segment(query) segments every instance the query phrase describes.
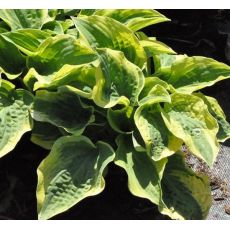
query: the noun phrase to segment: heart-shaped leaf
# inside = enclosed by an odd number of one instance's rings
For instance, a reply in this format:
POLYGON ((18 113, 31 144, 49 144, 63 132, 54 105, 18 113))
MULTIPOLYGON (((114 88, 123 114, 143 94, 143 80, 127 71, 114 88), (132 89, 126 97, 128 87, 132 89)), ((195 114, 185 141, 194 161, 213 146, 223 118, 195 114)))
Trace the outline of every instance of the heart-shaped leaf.
POLYGON ((95 146, 87 137, 81 136, 67 136, 61 138, 56 141, 49 155, 41 163, 38 168, 38 180, 37 195, 39 219, 48 219, 58 214, 67 210, 86 197, 95 195, 99 193, 104 189, 105 183, 103 176, 103 173, 106 167, 114 158, 114 151, 108 144, 101 142, 97 142, 95 146))

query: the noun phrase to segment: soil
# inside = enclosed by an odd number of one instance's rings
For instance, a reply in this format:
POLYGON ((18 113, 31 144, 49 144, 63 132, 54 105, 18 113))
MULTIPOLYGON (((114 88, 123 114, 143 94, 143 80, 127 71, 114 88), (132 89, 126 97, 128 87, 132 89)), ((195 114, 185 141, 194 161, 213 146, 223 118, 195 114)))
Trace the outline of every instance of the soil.
MULTIPOLYGON (((230 64, 230 10, 158 10, 173 20, 168 23, 164 23, 149 27, 144 31, 150 36, 155 36, 161 41, 166 43, 179 53, 185 53, 189 55, 201 55, 214 58, 225 63, 230 64)), ((36 169, 42 159, 46 156, 47 152, 39 147, 29 142, 30 134, 25 134, 15 150, 0 160, 0 219, 37 219, 36 208, 36 186, 37 182, 36 169)), ((111 163, 106 178, 106 188, 101 194, 84 200, 68 211, 55 217, 54 219, 139 219, 161 219, 165 220, 169 218, 160 214, 157 209, 152 203, 145 199, 137 198, 130 194, 127 187, 127 177, 125 172, 111 163)), ((229 217, 229 202, 227 196, 229 188, 229 182, 225 180, 221 174, 225 171, 230 160, 226 161, 227 152, 230 150, 226 148, 219 156, 217 161, 225 162, 225 166, 219 170, 217 175, 200 162, 194 163, 198 169, 210 176, 213 195, 213 204, 219 203, 221 207, 221 211, 214 205, 209 213, 215 213, 207 218, 211 219, 223 219, 229 217), (226 216, 222 215, 224 211, 226 216)), ((213 87, 208 88, 202 91, 206 94, 217 98, 228 118, 230 118, 230 107, 228 90, 230 86, 230 79, 217 84, 213 87)), ((230 147, 230 142, 226 142, 225 145, 230 147)))

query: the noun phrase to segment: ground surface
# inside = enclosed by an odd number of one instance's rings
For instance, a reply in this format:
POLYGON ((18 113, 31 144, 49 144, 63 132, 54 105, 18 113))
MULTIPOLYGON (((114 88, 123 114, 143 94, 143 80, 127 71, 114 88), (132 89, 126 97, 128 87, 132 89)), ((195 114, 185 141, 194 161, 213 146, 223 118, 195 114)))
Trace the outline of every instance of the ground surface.
MULTIPOLYGON (((221 11, 217 10, 162 10, 161 12, 173 20, 171 23, 160 24, 146 29, 147 35, 156 36, 160 40, 171 46, 179 53, 186 53, 189 55, 201 55, 211 57, 224 62, 230 64, 230 10, 221 11)), ((37 179, 36 178, 36 169, 41 160, 46 156, 47 152, 29 142, 30 134, 26 134, 13 152, 4 157, 0 161, 0 219, 36 219, 36 199, 35 195, 37 179)), ((156 207, 149 201, 132 196, 127 189, 127 177, 124 172, 116 167, 112 164, 109 168, 108 174, 106 178, 106 188, 100 195, 84 200, 67 212, 59 215, 54 219, 155 219, 167 219, 167 217, 160 215, 156 207)), ((216 97, 223 108, 228 118, 230 119, 230 107, 229 98, 230 80, 227 80, 205 90, 204 92, 208 95, 216 97)), ((230 172, 228 166, 230 162, 230 152, 229 148, 223 148, 222 152, 219 156, 214 168, 212 174, 217 176, 222 182, 226 180, 227 186, 229 186, 229 178, 230 172)), ((229 198, 225 197, 224 199, 214 200, 208 219, 229 219, 229 215, 224 214, 224 207, 229 203, 229 198)), ((219 185, 213 190, 214 198, 223 195, 219 185)), ((199 166, 199 161, 193 164, 199 166)), ((228 142, 224 145, 230 146, 228 142)))
POLYGON ((212 220, 230 220, 229 210, 230 206, 230 166, 229 168, 230 160, 230 147, 222 146, 213 167, 209 168, 206 164, 192 155, 188 154, 186 159, 188 164, 194 171, 202 173, 206 175, 210 178, 210 182, 212 194, 212 206, 209 212, 207 219, 212 220))
POLYGON ((212 178, 213 176, 211 189, 212 187, 213 204, 211 208, 208 216, 207 219, 214 220, 221 220, 230 220, 229 210, 230 206, 230 165, 230 148, 228 147, 223 146, 221 149, 220 154, 218 155, 216 163, 211 171, 212 178))

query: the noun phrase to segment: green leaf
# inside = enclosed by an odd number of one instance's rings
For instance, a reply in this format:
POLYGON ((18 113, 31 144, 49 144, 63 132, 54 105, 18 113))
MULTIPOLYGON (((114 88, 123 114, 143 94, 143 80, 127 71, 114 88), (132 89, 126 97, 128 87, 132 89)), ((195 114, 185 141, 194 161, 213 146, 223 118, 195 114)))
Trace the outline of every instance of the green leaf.
POLYGON ((168 82, 169 79, 171 75, 171 68, 174 63, 178 61, 183 60, 188 56, 184 55, 173 55, 164 53, 162 54, 157 54, 153 55, 154 67, 155 71, 154 75, 158 77, 163 80, 168 82))
MULTIPOLYGON (((74 25, 73 21, 71 19, 67 19, 63 21, 57 21, 61 24, 62 28, 62 29, 64 32, 65 33, 70 34, 67 32, 70 28, 71 27, 75 26, 74 25)), ((76 30, 76 28, 75 28, 72 30, 76 30)))
POLYGON ((3 37, 7 40, 14 44, 19 50, 28 55, 30 55, 37 50, 38 46, 46 39, 51 36, 50 34, 44 31, 36 29, 21 29, 19 30, 2 34, 3 37))
POLYGON ((49 10, 49 15, 53 20, 64 21, 70 16, 75 16, 79 14, 80 10, 78 9, 54 9, 50 10, 49 8, 48 12, 49 10))
POLYGON ((140 133, 137 128, 138 127, 135 127, 132 133, 132 140, 134 149, 138 152, 146 152, 145 143, 140 133))
POLYGON ((42 88, 56 89, 61 86, 67 90, 75 91, 78 94, 85 97, 90 98, 92 93, 92 89, 95 84, 95 69, 98 64, 97 60, 98 56, 93 50, 83 45, 77 40, 73 36, 65 35, 59 35, 55 37, 46 39, 38 49, 36 53, 28 58, 28 65, 30 69, 24 79, 25 85, 30 89, 36 90, 42 88))
POLYGON ((60 9, 56 14, 54 19, 59 20, 65 21, 67 17, 68 18, 70 16, 77 16, 79 14, 80 10, 81 9, 60 9))
MULTIPOLYGON (((171 21, 169 19, 155 10, 149 9, 105 9, 101 10, 97 10, 93 12, 93 16, 94 15, 104 16, 112 18, 127 26, 129 28, 134 31, 136 31, 148 26, 162 22, 169 21, 171 21)), ((89 15, 89 11, 88 13, 87 11, 87 15, 89 15)), ((86 15, 86 13, 83 14, 86 15)))
POLYGON ((93 91, 93 98, 96 104, 101 107, 108 108, 112 107, 117 104, 129 104, 134 105, 137 101, 139 95, 144 84, 144 76, 140 68, 127 60, 122 52, 109 49, 97 49, 99 54, 100 62, 100 66, 96 73, 96 85, 93 91))
POLYGON ((33 127, 31 137, 31 141, 35 144, 40 146, 45 149, 50 150, 52 147, 54 143, 59 137, 63 136, 59 128, 46 122, 39 122, 35 121, 33 127))
POLYGON ((65 16, 74 16, 79 15, 77 14, 81 11, 78 9, 63 9, 63 12, 65 16))
POLYGON ((92 98, 92 90, 96 83, 95 74, 97 65, 98 67, 98 62, 97 61, 88 64, 76 65, 64 65, 58 72, 54 72, 54 74, 48 75, 42 75, 38 74, 34 68, 31 68, 23 80, 25 84, 28 88, 32 90, 36 90, 42 88, 50 89, 52 90, 58 88, 60 92, 73 92, 83 97, 88 98, 92 98))
POLYGON ((0 21, 0 34, 3 33, 8 32, 10 29, 8 26, 4 21, 0 21))
POLYGON ((83 16, 90 16, 94 14, 94 12, 98 11, 95 9, 81 9, 80 13, 79 13, 78 17, 83 16))
POLYGON ((13 85, 9 83, 9 84, 5 81, 2 85, 1 81, 0 94, 0 157, 1 157, 12 151, 24 133, 31 130, 31 119, 29 113, 30 108, 33 101, 33 97, 30 93, 26 91, 21 89, 13 90, 13 85))
POLYGON ((157 77, 151 76, 150 77, 146 77, 145 80, 144 88, 142 90, 139 96, 139 99, 143 99, 144 97, 148 96, 149 92, 157 85, 162 86, 165 90, 169 90, 170 88, 168 84, 164 81, 157 77))
POLYGON ((114 160, 115 164, 123 168, 126 172, 128 176, 128 186, 131 193, 136 196, 148 199, 155 204, 160 204, 162 195, 161 190, 161 180, 167 159, 162 160, 155 163, 145 152, 137 152, 134 148, 132 144, 131 135, 122 135, 117 138, 117 142, 118 148, 116 152, 116 156, 114 160))
MULTIPOLYGON (((147 57, 147 63, 146 63, 144 71, 147 71, 146 76, 150 75, 153 68, 155 71, 155 76, 158 72, 159 67, 160 68, 162 63, 161 56, 163 56, 165 54, 176 54, 176 52, 166 45, 164 43, 157 41, 155 37, 148 37, 144 32, 140 31, 138 32, 135 33, 135 34, 139 40, 140 43, 144 49, 147 57), (152 62, 153 60, 153 64, 152 62)), ((163 78, 161 79, 167 80, 165 72, 164 70, 163 78)), ((168 56, 173 56, 171 55, 165 55, 168 56)), ((166 71, 169 72, 170 74, 170 71, 166 71)))
POLYGON ((172 85, 178 92, 185 93, 189 94, 193 92, 214 84, 219 81, 230 78, 230 67, 225 64, 212 59, 204 57, 195 56, 193 57, 186 57, 179 60, 172 64, 171 69, 171 74, 169 80, 168 78, 168 83, 172 85))
POLYGON ((97 55, 92 49, 88 47, 83 45, 77 40, 73 36, 67 35, 56 35, 58 36, 48 38, 40 45, 35 53, 29 57, 27 62, 28 68, 34 68, 39 74, 44 75, 49 75, 61 69, 65 64, 72 65, 79 65, 91 62, 97 59, 97 55))
POLYGON ((202 159, 211 167, 214 162, 219 150, 219 146, 217 142, 216 135, 218 131, 218 125, 215 119, 209 112, 206 105, 204 104, 203 100, 196 96, 192 95, 182 94, 178 93, 174 93, 171 97, 171 104, 166 104, 162 112, 162 116, 164 120, 167 127, 174 135, 183 140, 193 154, 202 159))
POLYGON ((155 97, 155 101, 152 99, 141 106, 136 110, 134 117, 135 123, 145 143, 147 152, 152 159, 156 161, 160 160, 175 153, 178 149, 179 150, 183 142, 172 134, 168 129, 164 123, 164 121, 161 116, 160 108, 159 107, 158 102, 170 101, 170 97, 166 98, 165 96, 161 95, 155 97))
POLYGON ((2 9, 0 12, 0 18, 4 21, 10 26, 12 31, 20 29, 31 28, 36 29, 40 29, 44 22, 45 23, 48 19, 48 10, 44 9, 2 9))
POLYGON ((11 104, 12 100, 9 98, 13 97, 13 95, 15 87, 11 82, 4 80, 0 78, 0 99, 1 101, 0 106, 0 110, 5 108, 7 106, 11 104))
POLYGON ((16 46, 9 42, 1 35, 0 36, 0 73, 5 73, 9 79, 13 79, 17 77, 20 75, 26 65, 25 59, 17 48, 16 46))
POLYGON ((125 55, 128 60, 142 68, 144 63, 146 60, 146 56, 144 50, 140 44, 138 40, 132 31, 125 26, 111 18, 100 16, 86 16, 78 18, 71 17, 76 27, 79 31, 82 37, 84 37, 93 48, 97 47, 98 48, 108 48, 122 51, 125 55))
POLYGON ((140 43, 144 49, 148 58, 153 56, 157 54, 164 54, 162 53, 171 54, 177 54, 172 49, 163 43, 155 40, 151 40, 149 39, 147 40, 141 40, 140 43))
POLYGON ((201 98, 205 103, 208 107, 208 109, 212 116, 217 120, 219 127, 218 133, 217 134, 217 138, 219 142, 223 142, 230 138, 230 124, 226 121, 226 117, 217 100, 214 98, 206 96, 201 93, 196 93, 195 95, 201 98))
POLYGON ((133 107, 125 105, 120 105, 112 108, 108 109, 107 114, 107 118, 110 125, 116 132, 121 133, 131 133, 133 130, 133 114, 134 110, 133 107))
POLYGON ((77 94, 72 93, 56 92, 50 92, 43 90, 39 90, 41 91, 37 91, 35 99, 33 108, 32 117, 37 121, 43 122, 47 122, 61 128, 63 128, 68 132, 77 135, 81 135, 84 130, 86 126, 94 121, 93 111, 93 107, 84 105, 80 100, 77 94))
POLYGON ((171 100, 167 91, 168 88, 169 90, 169 87, 167 83, 163 81, 158 78, 152 77, 148 77, 150 78, 145 78, 145 85, 139 97, 139 105, 141 105, 147 102, 153 101, 154 103, 163 102, 170 102, 171 100))
POLYGON ((163 201, 167 207, 160 206, 161 213, 169 216, 173 219, 190 219, 194 220, 201 219, 205 219, 208 214, 210 208, 212 203, 211 192, 208 179, 206 176, 196 174, 190 169, 185 165, 184 158, 184 153, 178 152, 172 156, 168 158, 168 162, 166 165, 162 182, 163 201))
POLYGON ((84 198, 98 194, 105 188, 105 182, 103 177, 103 173, 106 167, 114 158, 114 151, 108 144, 98 141, 95 146, 87 137, 81 136, 71 136, 69 137, 62 137, 56 141, 48 157, 44 159, 38 168, 38 180, 37 195, 39 219, 48 219, 58 214, 67 210, 76 204, 84 198))
POLYGON ((52 19, 56 19, 54 18, 59 14, 60 10, 58 9, 48 9, 48 14, 52 19))
POLYGON ((49 21, 44 24, 41 29, 45 31, 49 32, 53 34, 64 34, 63 28, 60 22, 56 20, 52 21, 49 21))

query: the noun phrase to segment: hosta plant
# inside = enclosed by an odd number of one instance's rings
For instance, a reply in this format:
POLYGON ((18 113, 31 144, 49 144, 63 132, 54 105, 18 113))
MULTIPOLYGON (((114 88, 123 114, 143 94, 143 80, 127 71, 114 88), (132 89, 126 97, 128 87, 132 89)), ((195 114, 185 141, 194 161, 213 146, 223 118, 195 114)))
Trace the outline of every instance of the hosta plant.
POLYGON ((133 195, 147 199, 158 206, 160 212, 174 219, 205 219, 212 204, 208 177, 193 172, 185 163, 185 155, 181 150, 184 145, 196 156, 212 167, 219 150, 219 143, 230 137, 230 127, 221 108, 215 99, 204 95, 200 90, 230 77, 230 67, 211 58, 179 54, 153 37, 149 37, 141 31, 145 27, 170 20, 155 10, 0 10, 0 68, 1 72, 0 87, 0 157, 11 153, 25 132, 31 131, 31 141, 50 152, 37 169, 38 180, 37 191, 37 207, 39 219, 48 219, 71 208, 83 199, 100 193, 104 188, 108 165, 113 162, 127 172, 129 190, 133 195))

